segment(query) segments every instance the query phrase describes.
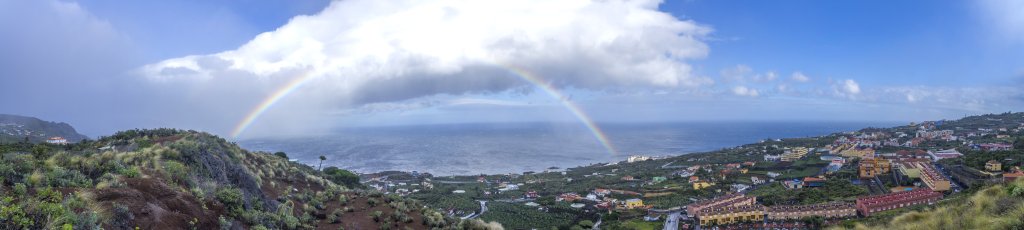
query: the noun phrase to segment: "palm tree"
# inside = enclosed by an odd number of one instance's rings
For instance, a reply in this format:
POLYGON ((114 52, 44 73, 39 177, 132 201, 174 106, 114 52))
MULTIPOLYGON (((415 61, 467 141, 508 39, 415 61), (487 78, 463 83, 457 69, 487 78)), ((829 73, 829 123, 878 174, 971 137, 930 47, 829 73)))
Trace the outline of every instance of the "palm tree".
POLYGON ((320 155, 319 158, 320 159, 319 170, 322 171, 322 162, 327 159, 324 155, 320 155))

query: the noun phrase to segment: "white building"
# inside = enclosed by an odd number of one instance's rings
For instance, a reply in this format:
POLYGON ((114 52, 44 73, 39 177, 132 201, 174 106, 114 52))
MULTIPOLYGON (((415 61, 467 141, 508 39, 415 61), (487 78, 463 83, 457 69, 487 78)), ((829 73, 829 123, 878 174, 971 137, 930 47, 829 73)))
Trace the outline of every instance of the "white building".
POLYGON ((651 158, 652 157, 641 155, 631 155, 627 157, 627 162, 631 163, 636 162, 650 160, 651 158))

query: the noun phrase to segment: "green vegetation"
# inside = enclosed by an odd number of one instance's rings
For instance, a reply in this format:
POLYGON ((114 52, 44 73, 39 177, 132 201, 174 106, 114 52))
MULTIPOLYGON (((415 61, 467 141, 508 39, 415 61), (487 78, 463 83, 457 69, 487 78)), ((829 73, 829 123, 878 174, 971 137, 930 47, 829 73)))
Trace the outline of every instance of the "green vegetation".
POLYGON ((849 180, 835 179, 826 181, 825 185, 819 188, 810 188, 792 189, 788 190, 779 183, 773 183, 769 185, 760 187, 749 192, 748 195, 758 197, 758 201, 765 205, 771 206, 776 205, 810 204, 834 201, 851 200, 858 196, 869 194, 866 188, 854 185, 849 180))
POLYGON ((489 202, 488 207, 489 211, 480 216, 481 220, 492 221, 500 223, 506 228, 513 229, 544 229, 552 227, 571 227, 576 221, 576 215, 580 210, 566 206, 559 206, 549 207, 546 212, 539 210, 535 207, 531 207, 520 204, 500 202, 489 202))
POLYGON ((361 187, 359 180, 359 176, 354 173, 350 171, 331 166, 323 170, 324 175, 327 179, 332 181, 332 182, 350 187, 361 187))
POLYGON ((100 228, 133 229, 171 228, 180 229, 228 229, 237 227, 255 229, 310 229, 325 226, 348 228, 346 224, 368 218, 368 213, 380 212, 380 221, 393 229, 412 228, 459 229, 473 224, 442 216, 432 209, 421 209, 422 203, 395 196, 387 196, 351 189, 344 184, 358 185, 358 177, 352 172, 335 168, 320 173, 309 166, 290 162, 279 154, 248 152, 225 140, 206 133, 168 129, 128 130, 97 140, 63 145, 17 142, 0 145, 0 229, 96 229, 100 228), (413 221, 427 216, 422 223, 413 221), (372 201, 373 210, 366 210, 372 201))

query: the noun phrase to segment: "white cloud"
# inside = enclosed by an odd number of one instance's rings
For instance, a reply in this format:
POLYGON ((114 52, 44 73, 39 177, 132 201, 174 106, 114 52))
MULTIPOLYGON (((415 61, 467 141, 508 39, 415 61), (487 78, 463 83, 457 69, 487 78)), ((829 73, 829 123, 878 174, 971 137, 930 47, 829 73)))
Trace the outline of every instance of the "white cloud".
POLYGON ((749 88, 745 86, 736 86, 732 88, 732 93, 739 96, 744 96, 755 97, 759 96, 759 93, 757 89, 749 88))
POLYGON ((836 96, 843 97, 851 99, 856 99, 861 92, 860 86, 855 80, 851 79, 844 79, 846 80, 841 80, 837 82, 833 83, 832 88, 833 86, 833 92, 836 96))
MULTIPOLYGON (((400 101, 430 95, 498 92, 525 86, 527 82, 517 78, 508 70, 508 65, 531 71, 557 87, 600 90, 608 89, 697 87, 714 83, 711 79, 694 74, 687 60, 704 58, 709 50, 703 39, 711 32, 711 28, 658 11, 659 1, 461 1, 457 0, 407 1, 337 0, 317 15, 296 17, 277 30, 261 34, 237 49, 208 55, 197 55, 171 59, 144 66, 141 70, 149 79, 166 84, 177 82, 199 82, 203 84, 183 83, 203 91, 234 91, 252 98, 244 101, 254 101, 302 73, 312 74, 312 80, 291 97, 309 98, 307 109, 350 107, 371 103, 400 101)), ((239 102, 211 99, 205 103, 218 103, 248 111, 247 107, 235 105, 239 102)))
POLYGON ((777 74, 774 72, 768 71, 770 72, 767 72, 762 74, 758 74, 752 77, 752 79, 756 82, 769 82, 773 81, 777 78, 777 74))
POLYGON ((746 75, 747 75, 753 72, 751 67, 744 65, 740 64, 729 68, 723 69, 719 72, 724 82, 729 83, 741 83, 745 82, 746 75))
POLYGON ((792 81, 799 82, 809 82, 811 79, 807 76, 801 72, 793 72, 790 78, 792 81))

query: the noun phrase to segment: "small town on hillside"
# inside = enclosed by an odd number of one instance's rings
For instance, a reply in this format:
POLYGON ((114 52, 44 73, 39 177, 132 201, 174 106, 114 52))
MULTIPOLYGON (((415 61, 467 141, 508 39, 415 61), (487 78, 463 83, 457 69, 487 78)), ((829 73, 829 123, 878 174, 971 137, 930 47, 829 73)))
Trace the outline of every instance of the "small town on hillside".
POLYGON ((538 229, 578 222, 581 228, 606 229, 747 229, 751 228, 794 229, 819 228, 826 225, 849 225, 854 222, 889 216, 935 204, 973 188, 1012 181, 1024 176, 1020 166, 1024 157, 1019 151, 1024 143, 1020 139, 1024 130, 1024 113, 969 117, 954 121, 928 121, 890 128, 872 128, 818 137, 764 140, 760 142, 711 152, 671 156, 630 155, 622 162, 605 163, 567 169, 551 168, 542 172, 528 172, 499 175, 453 176, 436 177, 428 173, 408 172, 386 172, 362 175, 363 184, 380 191, 420 199, 450 216, 498 221, 512 229, 538 229))

